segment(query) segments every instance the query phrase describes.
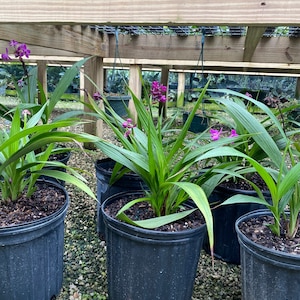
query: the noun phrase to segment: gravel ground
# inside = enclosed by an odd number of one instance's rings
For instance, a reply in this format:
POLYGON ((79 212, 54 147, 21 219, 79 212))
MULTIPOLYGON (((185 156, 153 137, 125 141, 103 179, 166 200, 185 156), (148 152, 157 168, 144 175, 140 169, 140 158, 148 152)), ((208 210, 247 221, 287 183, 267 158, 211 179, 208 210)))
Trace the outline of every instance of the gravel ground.
MULTIPOLYGON (((70 186, 67 186, 70 196, 71 202, 66 219, 65 242, 65 251, 64 255, 65 265, 63 287, 61 293, 57 299, 62 300, 85 299, 96 299, 98 300, 107 299, 106 258, 106 248, 105 243, 98 238, 96 230, 96 202, 82 193, 70 186)), ((240 276, 240 266, 227 264, 219 260, 215 260, 214 269, 212 265, 211 257, 203 251, 199 264, 194 289, 193 300, 234 299, 241 299, 240 276)), ((104 156, 98 151, 88 151, 86 157, 79 153, 73 153, 69 164, 82 168, 91 174, 86 178, 90 181, 90 186, 96 191, 96 178, 94 164, 96 160, 104 156)))

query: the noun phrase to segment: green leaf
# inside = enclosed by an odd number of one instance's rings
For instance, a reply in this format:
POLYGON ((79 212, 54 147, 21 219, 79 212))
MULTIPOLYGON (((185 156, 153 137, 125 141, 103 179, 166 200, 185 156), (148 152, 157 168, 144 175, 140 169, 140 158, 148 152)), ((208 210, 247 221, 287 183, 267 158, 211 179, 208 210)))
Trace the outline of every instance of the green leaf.
POLYGON ((145 220, 135 221, 134 221, 126 216, 126 214, 122 212, 118 216, 119 219, 124 221, 129 224, 140 227, 148 229, 154 229, 164 225, 172 223, 181 219, 187 216, 196 210, 197 209, 191 209, 184 211, 164 216, 157 217, 145 220))
POLYGON ((79 179, 74 176, 69 174, 65 172, 55 170, 43 169, 36 172, 35 171, 36 174, 48 176, 59 180, 62 180, 71 184, 77 187, 83 191, 92 198, 96 200, 97 199, 96 197, 92 191, 82 180, 82 178, 79 179))
MULTIPOLYGON (((257 118, 252 114, 240 105, 233 101, 229 99, 225 98, 221 98, 216 100, 221 103, 226 107, 226 111, 237 121, 235 122, 242 124, 246 129, 248 133, 253 134, 252 138, 264 151, 268 156, 271 160, 271 161, 275 163, 278 168, 280 167, 282 161, 282 157, 281 152, 277 145, 269 133, 257 118)), ((278 121, 275 117, 267 107, 260 105, 260 107, 264 108, 267 113, 272 114, 272 121, 276 120, 277 127, 280 131, 281 127, 279 123, 278 125, 278 121)))
POLYGON ((229 205, 247 203, 255 203, 263 205, 265 205, 267 208, 271 206, 270 205, 265 199, 261 199, 257 197, 241 194, 237 194, 233 196, 232 196, 224 201, 221 205, 229 205))
POLYGON ((90 57, 87 57, 75 63, 72 67, 68 68, 64 75, 59 82, 52 94, 48 104, 47 113, 48 119, 51 114, 58 101, 59 101, 75 77, 79 72, 81 67, 83 66, 86 61, 90 59, 90 57))

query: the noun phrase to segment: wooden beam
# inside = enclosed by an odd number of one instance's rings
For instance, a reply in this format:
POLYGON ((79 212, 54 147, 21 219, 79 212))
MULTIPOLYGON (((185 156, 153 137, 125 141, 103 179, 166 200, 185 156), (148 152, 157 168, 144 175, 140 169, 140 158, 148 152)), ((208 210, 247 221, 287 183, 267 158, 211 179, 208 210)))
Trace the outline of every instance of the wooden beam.
MULTIPOLYGON (((85 77, 84 84, 85 92, 85 99, 88 103, 87 94, 92 95, 97 91, 97 87, 91 82, 89 78, 91 78, 97 86, 101 88, 101 82, 103 82, 103 58, 99 57, 93 57, 85 63, 84 70, 85 74, 89 77, 85 77)), ((84 132, 89 133, 95 135, 100 135, 100 137, 102 133, 101 128, 101 123, 98 123, 98 131, 97 126, 96 119, 90 116, 84 117, 92 121, 84 124, 84 132)), ((85 143, 85 148, 90 149, 95 149, 95 145, 91 143, 85 143)), ((85 105, 83 109, 87 112, 91 112, 85 105)))
MULTIPOLYGON (((193 36, 185 37, 150 35, 136 37, 121 35, 119 37, 119 49, 120 57, 127 58, 161 60, 182 60, 183 62, 187 60, 198 60, 200 51, 201 36, 193 36)), ((300 63, 300 38, 278 37, 262 37, 253 54, 251 61, 255 63, 285 63, 291 66, 300 63)), ((205 37, 204 56, 205 61, 220 61, 221 57, 223 62, 242 62, 244 58, 243 53, 245 45, 245 37, 234 38, 226 36, 217 36, 213 37, 205 37)), ((31 53, 29 61, 46 60, 50 63, 60 62, 77 61, 84 56, 78 53, 50 48, 46 48, 29 45, 31 53)), ((115 42, 114 37, 110 37, 109 43, 110 45, 106 57, 115 57, 115 42)), ((7 41, 0 41, 0 53, 4 52, 7 45, 7 41)), ((92 55, 92 52, 86 55, 92 55)), ((65 46, 70 49, 70 46, 65 46)))
POLYGON ((26 1, 26 6, 22 0, 17 0, 13 1, 5 1, 1 4, 0 19, 0 23, 36 23, 59 24, 137 24, 142 25, 146 24, 161 25, 175 24, 190 25, 251 25, 273 26, 280 25, 300 25, 300 8, 298 0, 281 1, 277 0, 258 1, 254 0, 215 0, 213 1, 201 0, 196 1, 192 0, 163 0, 153 0, 149 1, 139 0, 97 0, 55 0, 51 1, 47 0, 30 0, 26 1))
MULTIPOLYGON (((38 46, 38 49, 33 49, 33 54, 43 55, 42 47, 51 49, 53 53, 57 52, 66 51, 73 53, 77 53, 83 55, 94 55, 102 57, 107 56, 108 52, 108 40, 104 40, 103 34, 98 31, 93 29, 89 26, 71 26, 67 25, 59 26, 50 25, 10 24, 11 25, 0 24, 0 34, 1 40, 5 41, 16 40, 23 43, 29 44, 32 46, 38 46)), ((50 50, 48 50, 48 54, 50 54, 50 50)))
MULTIPOLYGON (((159 59, 182 60, 198 60, 201 49, 201 36, 197 36, 181 37, 169 35, 168 36, 158 35, 146 35, 138 36, 120 35, 119 38, 118 48, 120 57, 140 59, 159 59)), ((220 60, 220 56, 225 61, 242 61, 244 44, 244 37, 239 39, 226 36, 222 36, 214 37, 208 36, 205 38, 204 51, 204 60, 220 60)), ((109 49, 109 57, 114 57, 116 49, 116 42, 114 36, 110 36, 109 49)))
MULTIPOLYGON (((219 60, 211 61, 206 61, 205 59, 204 64, 205 69, 210 68, 218 67, 220 71, 225 68, 236 68, 234 69, 250 68, 261 69, 265 71, 269 68, 270 69, 287 70, 285 71, 292 70, 300 70, 300 63, 295 64, 281 63, 265 63, 243 62, 228 62, 219 60)), ((148 66, 157 67, 163 65, 168 65, 172 68, 183 69, 190 69, 194 70, 202 67, 200 66, 197 67, 197 60, 184 60, 186 61, 178 60, 174 60, 152 59, 135 59, 121 58, 117 60, 124 66, 132 64, 139 64, 144 66, 148 66)), ((114 58, 104 58, 104 64, 108 65, 108 64, 112 65, 114 62, 114 58)))
POLYGON ((183 105, 182 97, 184 97, 185 87, 185 73, 181 72, 179 73, 178 74, 178 78, 177 95, 177 107, 182 107, 183 105))
MULTIPOLYGON (((136 97, 140 99, 142 94, 142 86, 140 74, 141 72, 141 66, 139 65, 131 65, 129 69, 129 86, 132 91, 136 97)), ((137 113, 132 99, 131 98, 128 105, 129 111, 130 109, 131 116, 135 124, 137 120, 137 113)))
MULTIPOLYGON (((291 64, 300 63, 300 38, 278 37, 264 37, 258 39, 262 34, 264 28, 258 27, 258 34, 251 28, 246 39, 246 36, 240 37, 218 36, 211 37, 209 36, 205 37, 204 52, 204 61, 238 62, 249 61, 250 56, 252 62, 269 63, 273 62, 291 64), (244 49, 246 46, 246 53, 244 56, 244 49)), ((119 35, 119 53, 122 58, 146 59, 161 60, 182 60, 182 66, 188 60, 198 60, 201 48, 201 36, 177 37, 179 36, 146 35, 134 37, 127 35, 119 35)), ((114 57, 116 43, 115 38, 111 35, 109 45, 109 57, 114 57)))
POLYGON ((248 27, 245 42, 244 50, 243 61, 245 61, 250 62, 257 46, 267 27, 259 27, 255 26, 257 27, 248 27))

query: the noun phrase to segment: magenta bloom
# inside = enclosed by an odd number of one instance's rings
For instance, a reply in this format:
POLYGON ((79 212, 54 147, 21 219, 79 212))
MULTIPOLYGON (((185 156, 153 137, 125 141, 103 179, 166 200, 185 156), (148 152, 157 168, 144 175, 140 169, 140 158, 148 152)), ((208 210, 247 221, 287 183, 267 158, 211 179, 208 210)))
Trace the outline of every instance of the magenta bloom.
MULTIPOLYGON (((22 59, 25 55, 28 59, 31 52, 30 49, 28 49, 26 44, 24 43, 20 43, 14 40, 11 40, 8 46, 14 48, 14 53, 16 58, 19 58, 20 61, 22 61, 22 59)), ((1 54, 2 59, 8 61, 6 60, 11 60, 11 59, 8 53, 8 48, 6 48, 6 53, 1 54)))
POLYGON ((1 58, 5 61, 11 60, 11 59, 8 53, 8 48, 6 48, 6 52, 1 54, 1 58))
POLYGON ((16 57, 23 58, 21 57, 26 56, 28 59, 31 51, 28 49, 26 44, 17 44, 15 47, 15 57, 18 58, 16 57))
POLYGON ((152 99, 155 103, 156 101, 160 102, 165 103, 167 99, 165 94, 167 90, 167 87, 162 84, 161 84, 157 81, 153 81, 155 82, 152 82, 151 90, 150 90, 152 97, 152 99))
POLYGON ((246 92, 245 95, 251 98, 253 98, 252 94, 251 94, 248 92, 246 92))
POLYGON ((11 40, 9 44, 9 46, 15 48, 19 43, 15 40, 11 40))
POLYGON ((229 137, 237 137, 238 135, 235 129, 233 129, 232 128, 231 133, 229 137))
POLYGON ((124 137, 128 138, 129 137, 131 133, 131 129, 129 129, 125 131, 124 136, 124 137))
POLYGON ((222 127, 220 130, 212 129, 210 129, 211 140, 214 141, 219 140, 222 132, 222 127))
POLYGON ((93 98, 96 102, 97 101, 102 99, 102 96, 98 91, 93 94, 93 98))
POLYGON ((133 128, 137 126, 132 123, 132 119, 130 118, 127 119, 122 123, 122 127, 126 129, 127 129, 124 134, 125 137, 127 138, 131 133, 133 128))
POLYGON ((125 128, 131 128, 135 127, 132 122, 132 120, 133 119, 129 118, 127 120, 122 123, 122 127, 125 128))

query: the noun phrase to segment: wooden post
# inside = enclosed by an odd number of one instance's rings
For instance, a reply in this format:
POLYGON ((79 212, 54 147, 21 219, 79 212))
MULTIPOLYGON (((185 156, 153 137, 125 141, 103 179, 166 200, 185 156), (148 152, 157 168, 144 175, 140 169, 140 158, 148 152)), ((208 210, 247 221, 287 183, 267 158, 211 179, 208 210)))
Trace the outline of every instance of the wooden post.
MULTIPOLYGON (((37 64, 38 72, 37 77, 38 83, 39 81, 42 86, 47 100, 47 90, 48 92, 47 85, 47 65, 46 61, 38 61, 37 64)), ((41 103, 40 94, 38 94, 38 102, 41 103)))
POLYGON ((80 70, 79 78, 80 86, 79 94, 80 100, 83 100, 84 98, 85 93, 84 92, 84 68, 83 66, 80 70))
MULTIPOLYGON (((140 65, 130 65, 129 72, 130 72, 129 77, 129 86, 132 91, 135 95, 137 97, 140 99, 142 94, 142 87, 140 75, 141 73, 141 69, 140 65)), ((137 120, 137 113, 132 99, 130 99, 128 107, 130 111, 130 112, 131 117, 133 120, 135 124, 137 120)))
POLYGON ((178 74, 178 79, 177 96, 177 107, 182 107, 184 103, 183 98, 184 100, 185 84, 185 73, 183 72, 179 73, 178 74))
MULTIPOLYGON (((98 89, 91 83, 89 79, 85 77, 84 81, 85 97, 85 101, 89 102, 87 98, 87 92, 91 97, 98 90, 101 94, 103 91, 103 57, 91 57, 85 64, 84 68, 85 74, 87 74, 93 81, 97 85, 98 89)), ((98 121, 94 118, 86 115, 86 118, 91 120, 91 122, 84 124, 84 132, 95 135, 102 136, 102 121, 98 121)), ((95 149, 94 145, 90 143, 85 143, 84 147, 88 149, 95 149)), ((84 107, 85 112, 91 111, 86 107, 84 107)))

